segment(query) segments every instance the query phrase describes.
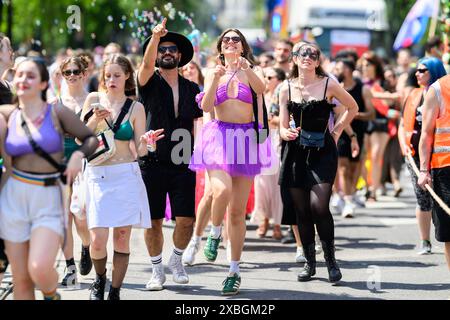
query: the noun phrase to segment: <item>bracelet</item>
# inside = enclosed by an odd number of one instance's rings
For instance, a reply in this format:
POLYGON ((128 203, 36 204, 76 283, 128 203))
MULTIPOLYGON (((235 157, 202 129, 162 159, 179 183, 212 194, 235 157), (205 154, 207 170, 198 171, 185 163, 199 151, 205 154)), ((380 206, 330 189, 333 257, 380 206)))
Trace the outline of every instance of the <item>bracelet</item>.
POLYGON ((422 169, 421 168, 420 173, 427 173, 430 171, 427 169, 422 169))
POLYGON ((357 138, 357 134, 355 133, 352 134, 348 137, 353 138, 357 138))

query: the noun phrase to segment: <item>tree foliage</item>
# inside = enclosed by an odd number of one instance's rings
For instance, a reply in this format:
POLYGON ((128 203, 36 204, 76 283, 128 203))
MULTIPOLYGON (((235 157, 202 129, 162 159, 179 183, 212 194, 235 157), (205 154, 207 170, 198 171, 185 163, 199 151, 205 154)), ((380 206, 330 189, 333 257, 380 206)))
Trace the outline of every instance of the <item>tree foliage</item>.
MULTIPOLYGON (((59 48, 70 47, 87 47, 91 48, 97 45, 104 45, 112 41, 124 44, 131 40, 131 34, 136 31, 137 26, 130 27, 130 23, 137 22, 139 27, 143 27, 145 22, 137 21, 135 10, 140 13, 145 10, 152 11, 155 6, 161 11, 163 16, 168 16, 164 8, 169 2, 162 0, 59 0, 10 0, 4 1, 0 15, 0 31, 7 33, 7 7, 12 5, 12 39, 14 44, 26 44, 37 48, 41 47, 52 53, 56 52, 59 48), (81 30, 70 30, 67 26, 67 20, 72 15, 66 11, 70 5, 77 5, 81 10, 81 30)), ((205 7, 200 0, 173 0, 172 4, 175 9, 189 14, 193 13, 195 17, 193 19, 195 23, 202 23, 205 18, 205 7), (201 21, 196 18, 197 14, 201 21)), ((183 32, 186 27, 186 21, 181 21, 177 14, 175 19, 168 23, 171 30, 183 32)))

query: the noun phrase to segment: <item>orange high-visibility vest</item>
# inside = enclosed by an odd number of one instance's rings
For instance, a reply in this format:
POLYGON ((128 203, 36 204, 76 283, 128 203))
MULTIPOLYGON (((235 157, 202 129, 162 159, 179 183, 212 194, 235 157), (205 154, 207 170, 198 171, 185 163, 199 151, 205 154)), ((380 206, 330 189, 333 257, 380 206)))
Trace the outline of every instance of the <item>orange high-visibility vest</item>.
POLYGON ((431 161, 431 168, 442 168, 450 166, 450 74, 438 80, 441 90, 441 98, 444 108, 444 114, 439 116, 436 121, 436 127, 434 136, 434 140, 433 151, 431 161))
POLYGON ((412 135, 415 133, 414 128, 416 121, 416 111, 419 106, 422 96, 424 89, 422 88, 415 88, 409 95, 404 107, 403 116, 403 121, 405 136, 406 143, 410 148, 414 157, 416 151, 412 145, 411 142, 412 135))

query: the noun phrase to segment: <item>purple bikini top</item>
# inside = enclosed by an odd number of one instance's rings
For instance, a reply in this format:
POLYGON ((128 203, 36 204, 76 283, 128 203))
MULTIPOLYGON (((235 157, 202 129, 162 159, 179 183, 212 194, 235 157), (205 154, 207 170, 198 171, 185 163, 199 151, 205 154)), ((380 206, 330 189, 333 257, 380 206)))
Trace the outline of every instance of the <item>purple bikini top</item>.
MULTIPOLYGON (((57 131, 54 126, 51 115, 51 110, 52 106, 48 105, 47 111, 43 122, 38 131, 32 132, 33 140, 45 151, 50 154, 61 152, 63 149, 62 136, 57 131)), ((34 153, 32 146, 30 145, 28 137, 25 135, 18 135, 16 126, 17 120, 17 116, 20 115, 21 110, 15 110, 11 116, 9 128, 5 143, 5 150, 12 158, 34 153)))
MULTIPOLYGON (((236 75, 237 71, 235 71, 226 84, 222 84, 217 88, 215 101, 214 106, 217 106, 221 104, 230 99, 234 99, 239 100, 245 103, 252 104, 253 102, 252 93, 250 87, 245 84, 241 82, 238 83, 238 93, 236 97, 232 97, 228 96, 228 91, 229 85, 234 76, 236 75)), ((202 92, 196 96, 196 100, 199 106, 201 105, 201 102, 205 94, 206 93, 202 92)))

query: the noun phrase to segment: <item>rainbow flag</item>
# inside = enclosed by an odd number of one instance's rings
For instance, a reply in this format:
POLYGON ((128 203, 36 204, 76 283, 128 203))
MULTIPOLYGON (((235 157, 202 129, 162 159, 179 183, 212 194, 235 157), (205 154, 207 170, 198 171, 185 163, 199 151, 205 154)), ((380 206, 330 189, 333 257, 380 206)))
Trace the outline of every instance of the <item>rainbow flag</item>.
POLYGON ((439 0, 417 0, 409 12, 405 20, 402 25, 394 43, 393 48, 396 52, 401 48, 408 47, 418 42, 423 36, 426 30, 429 18, 437 15, 439 8, 439 0))

